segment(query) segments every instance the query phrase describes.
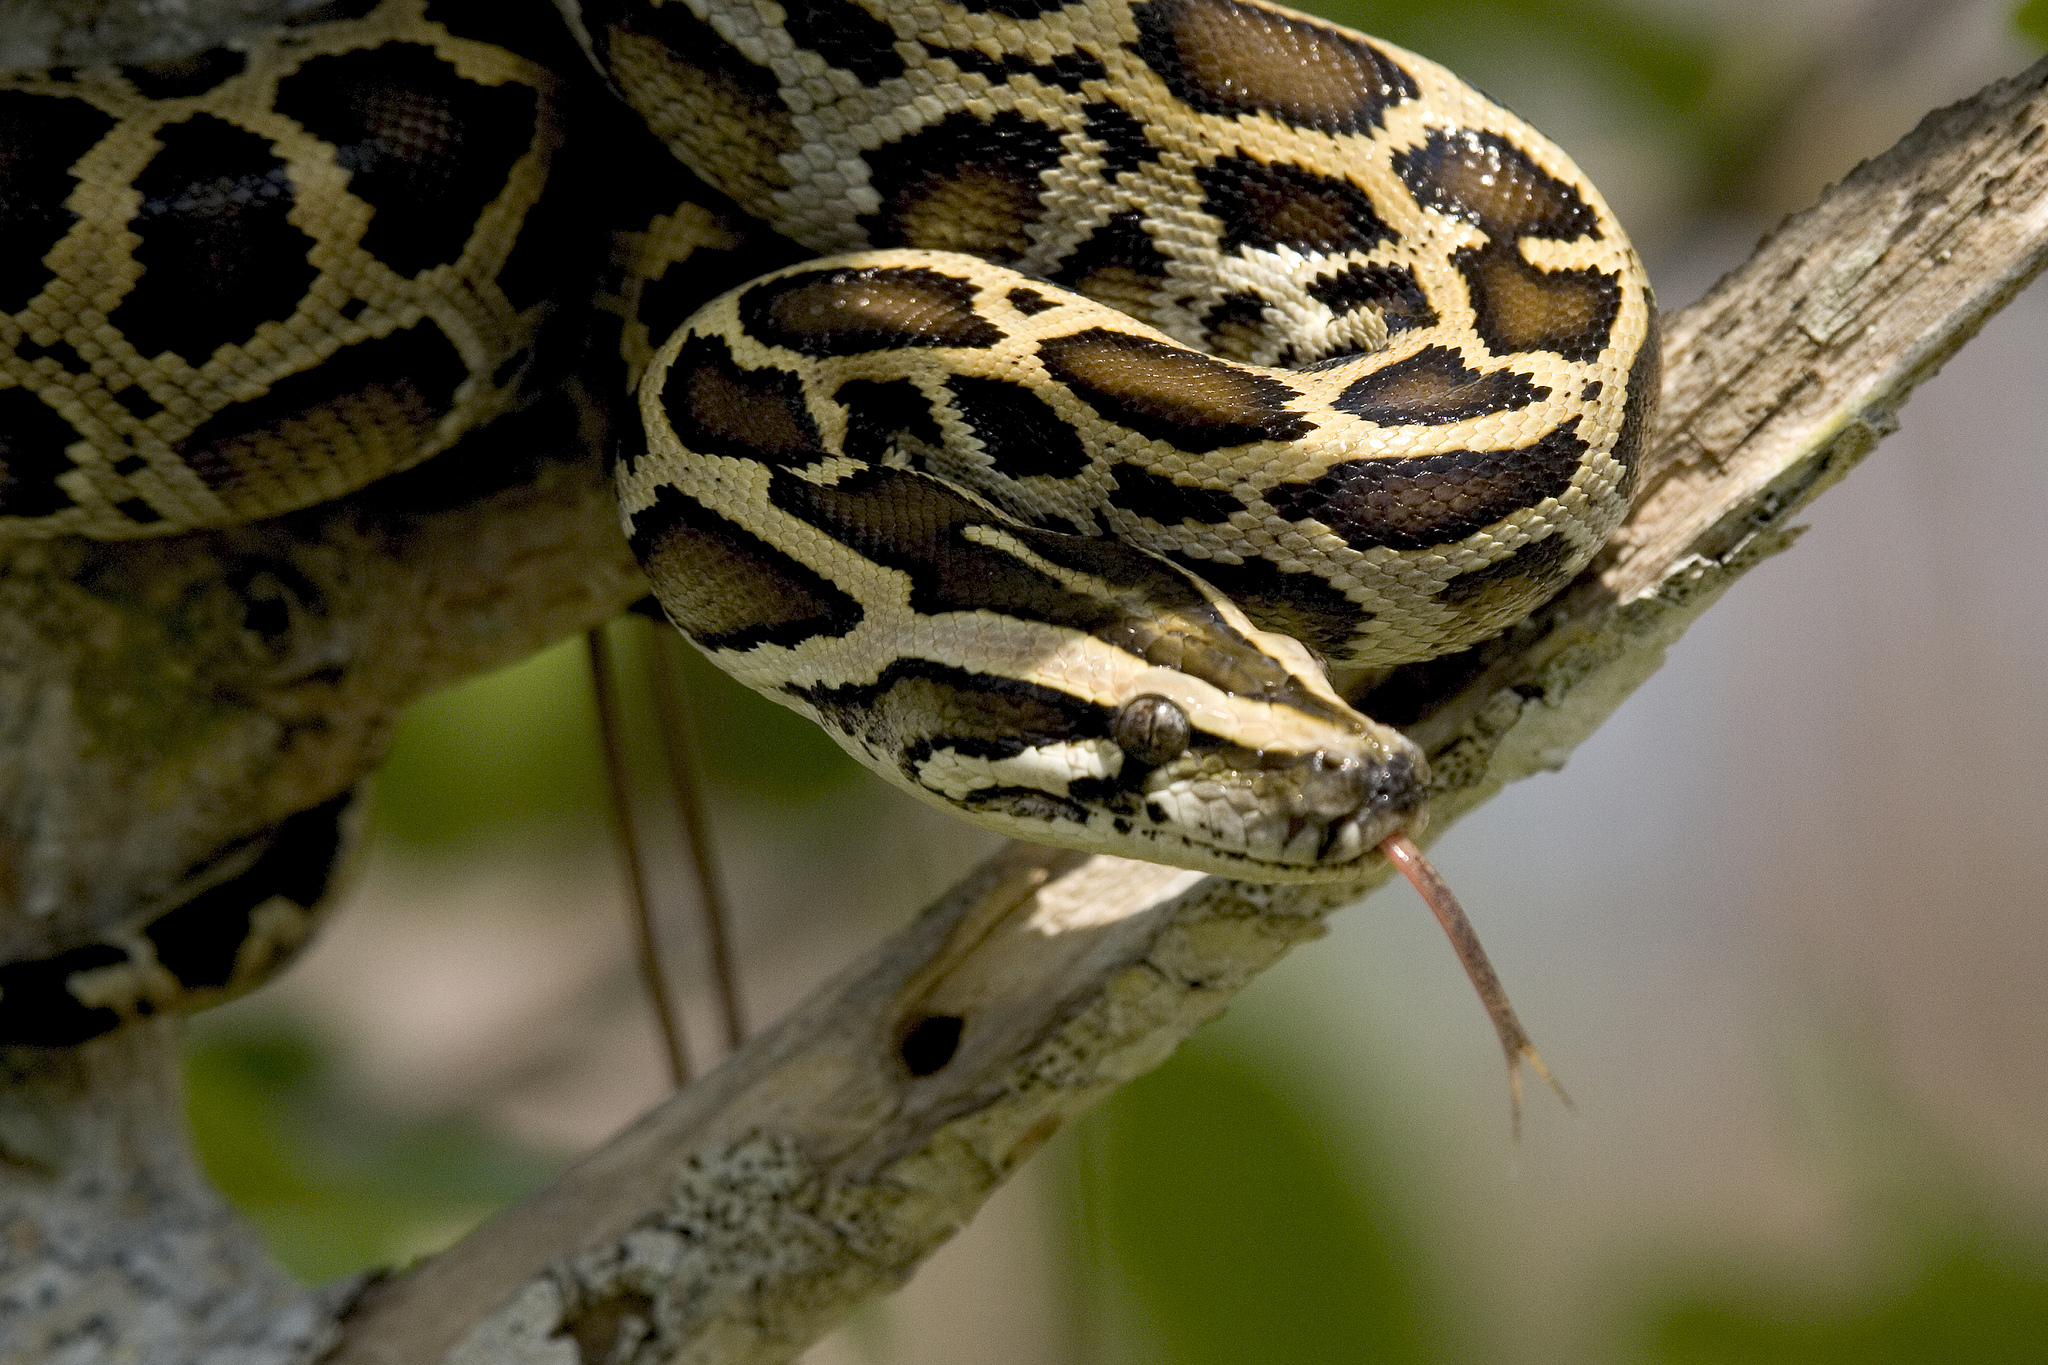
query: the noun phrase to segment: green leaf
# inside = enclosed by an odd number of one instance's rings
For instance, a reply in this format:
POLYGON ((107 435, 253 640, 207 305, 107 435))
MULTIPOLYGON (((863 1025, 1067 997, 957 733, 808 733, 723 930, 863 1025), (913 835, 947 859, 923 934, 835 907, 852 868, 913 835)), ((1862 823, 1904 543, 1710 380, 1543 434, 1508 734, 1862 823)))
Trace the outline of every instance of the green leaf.
MULTIPOLYGON (((565 842, 607 838, 608 803, 584 641, 576 636, 512 666, 468 681, 416 704, 406 715, 378 779, 378 833, 417 850, 472 846, 508 832, 527 840, 552 834, 565 842)), ((858 769, 818 727, 726 677, 691 648, 683 647, 688 708, 708 799, 790 803, 843 789, 858 769)), ((652 728, 647 659, 658 626, 623 619, 608 626, 622 694, 622 720, 636 772, 651 780, 663 763, 652 728)))
POLYGON ((458 1120, 426 1120, 398 1124, 336 1096, 324 1050, 308 1032, 290 1024, 228 1025, 200 1021, 186 1047, 185 1085, 188 1115, 197 1155, 218 1187, 259 1230, 278 1261, 303 1280, 317 1283, 358 1269, 396 1264, 441 1246, 544 1179, 553 1164, 511 1147, 458 1120))
POLYGON ((2048 0, 2026 0, 2013 15, 2014 26, 2023 34, 2038 44, 2048 47, 2048 0))
POLYGON ((1179 1365, 1370 1365, 1426 1359, 1411 1286, 1417 1254, 1384 1201, 1355 1189, 1339 1156, 1351 1138, 1329 1114, 1307 1110, 1268 1082, 1270 1067, 1201 1035, 1167 1065, 1121 1090, 1085 1122, 1080 1145, 1092 1160, 1084 1216, 1105 1271, 1124 1287, 1158 1361, 1179 1365))
POLYGON ((2040 1264, 1992 1256, 1982 1247, 1953 1249, 1933 1255, 1905 1285, 1855 1304, 1842 1305, 1837 1294, 1816 1286, 1806 1300, 1783 1291, 1746 1294, 1738 1291, 1698 1299, 1672 1309, 1656 1330, 1649 1358, 1664 1365, 1745 1365, 1749 1362, 1784 1362, 1788 1365, 1920 1365, 1924 1362, 1951 1361, 1979 1365, 2035 1365, 2048 1347, 2048 1275, 2040 1264))

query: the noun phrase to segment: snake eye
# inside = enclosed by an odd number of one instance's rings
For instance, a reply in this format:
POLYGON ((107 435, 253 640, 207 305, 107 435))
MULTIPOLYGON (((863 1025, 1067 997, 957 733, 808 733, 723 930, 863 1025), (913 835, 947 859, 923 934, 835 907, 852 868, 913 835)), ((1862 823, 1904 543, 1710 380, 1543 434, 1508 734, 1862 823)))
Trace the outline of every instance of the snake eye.
POLYGON ((1174 702, 1162 696, 1147 694, 1131 700, 1120 709, 1113 727, 1113 738, 1131 757, 1145 764, 1156 766, 1177 758, 1186 750, 1190 737, 1190 725, 1185 712, 1174 702))

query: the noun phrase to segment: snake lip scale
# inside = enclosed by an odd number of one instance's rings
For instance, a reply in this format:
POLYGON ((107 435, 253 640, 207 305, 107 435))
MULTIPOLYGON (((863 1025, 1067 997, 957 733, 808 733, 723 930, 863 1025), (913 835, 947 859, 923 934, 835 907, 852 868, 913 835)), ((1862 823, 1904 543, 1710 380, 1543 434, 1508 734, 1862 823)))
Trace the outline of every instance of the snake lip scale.
MULTIPOLYGON (((184 61, 0 76, 0 534, 148 537, 272 516, 341 495, 426 459, 483 461, 540 430, 612 435, 622 525, 670 618, 721 668, 803 715, 896 787, 1008 835, 1262 880, 1352 881, 1373 849, 1421 830, 1430 775, 1416 746, 1343 700, 1372 672, 1464 648, 1515 623, 1580 572, 1627 510, 1659 379, 1655 305, 1639 259, 1595 187, 1539 132, 1420 55, 1259 0, 567 0, 561 11, 483 0, 341 0, 184 61)), ((119 999, 107 973, 133 969, 135 1012, 176 1002, 184 980, 142 925, 91 976, 94 1001, 119 999)), ((245 979, 212 960, 193 979, 245 979)))

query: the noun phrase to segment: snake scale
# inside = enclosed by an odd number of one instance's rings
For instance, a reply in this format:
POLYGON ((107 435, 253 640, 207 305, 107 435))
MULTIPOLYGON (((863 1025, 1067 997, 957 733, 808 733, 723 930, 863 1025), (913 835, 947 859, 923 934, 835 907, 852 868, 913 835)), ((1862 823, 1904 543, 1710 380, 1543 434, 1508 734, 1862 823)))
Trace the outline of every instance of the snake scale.
MULTIPOLYGON (((181 61, 0 76, 0 536, 163 536, 291 512, 488 436, 579 373, 627 414, 614 450, 623 527, 670 617, 722 668, 814 720, 891 783, 1007 834, 1266 881, 1346 879, 1381 840, 1420 827, 1429 775, 1419 750, 1342 699, 1370 671, 1463 648, 1516 622, 1582 569, 1627 509, 1657 383, 1656 310, 1641 264, 1599 193, 1549 140, 1427 59, 1257 0, 564 0, 562 17, 474 0, 342 0, 181 61)), ((0 1041, 72 1042, 152 1006, 244 986, 304 934, 277 909, 311 909, 348 802, 308 813, 222 874, 204 932, 177 906, 112 944, 0 967, 0 1041)))

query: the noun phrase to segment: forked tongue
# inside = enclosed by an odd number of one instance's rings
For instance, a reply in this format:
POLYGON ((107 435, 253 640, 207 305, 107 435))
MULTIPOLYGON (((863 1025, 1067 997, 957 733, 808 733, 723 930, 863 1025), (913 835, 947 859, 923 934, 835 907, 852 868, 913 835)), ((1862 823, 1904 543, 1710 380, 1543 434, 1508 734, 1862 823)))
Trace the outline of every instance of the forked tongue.
POLYGON ((1512 1130, 1516 1142, 1520 1140, 1522 1103, 1521 1064, 1526 1063, 1554 1091, 1569 1110, 1575 1107, 1566 1091, 1554 1077, 1520 1023, 1476 933, 1454 893, 1409 836, 1397 833, 1384 839, 1378 847, 1388 861, 1404 875, 1428 905, 1447 936, 1496 1029, 1505 1053, 1509 1076, 1512 1130))

